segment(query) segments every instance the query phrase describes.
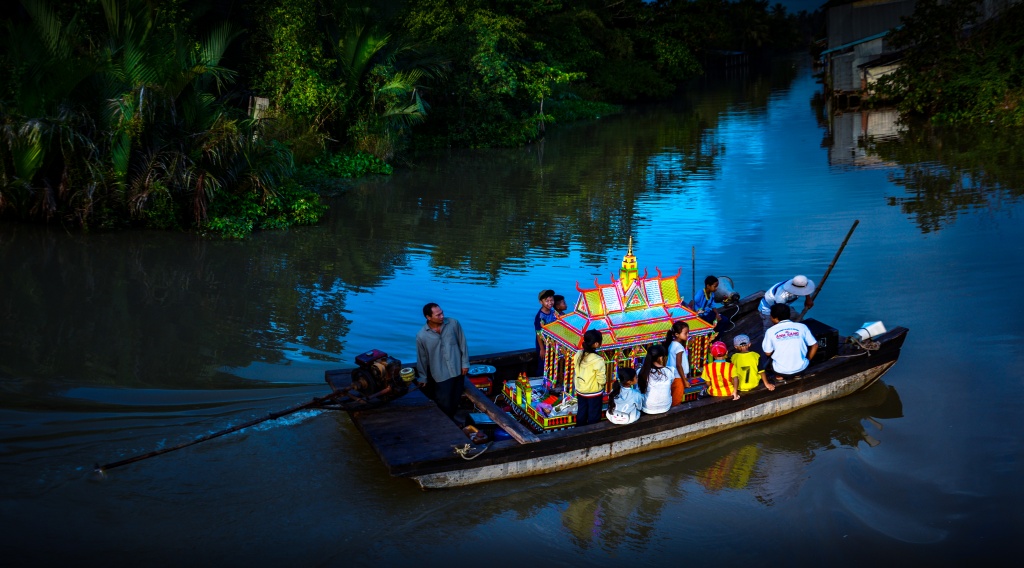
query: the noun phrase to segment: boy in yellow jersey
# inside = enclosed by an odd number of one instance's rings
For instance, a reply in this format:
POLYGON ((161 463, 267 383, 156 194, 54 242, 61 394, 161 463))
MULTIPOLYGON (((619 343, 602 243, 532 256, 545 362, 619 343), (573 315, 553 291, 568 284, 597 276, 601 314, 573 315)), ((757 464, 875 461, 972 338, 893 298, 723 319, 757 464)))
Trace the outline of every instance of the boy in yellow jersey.
POLYGON ((767 379, 765 371, 759 368, 760 356, 757 352, 750 351, 750 338, 743 333, 735 337, 733 342, 737 352, 732 355, 731 361, 739 373, 739 391, 750 391, 757 387, 759 381, 769 390, 774 390, 775 386, 767 379))

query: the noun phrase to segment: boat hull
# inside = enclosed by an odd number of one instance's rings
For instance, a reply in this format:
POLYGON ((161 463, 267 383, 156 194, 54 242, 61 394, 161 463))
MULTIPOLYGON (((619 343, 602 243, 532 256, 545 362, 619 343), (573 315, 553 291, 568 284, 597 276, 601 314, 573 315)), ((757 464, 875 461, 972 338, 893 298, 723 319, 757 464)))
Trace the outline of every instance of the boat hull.
POLYGON ((411 476, 424 489, 448 488, 561 471, 638 453, 685 443, 726 430, 779 417, 818 403, 843 397, 868 387, 876 381, 896 363, 890 361, 847 377, 786 396, 769 400, 738 412, 726 414, 648 434, 643 434, 549 455, 531 457, 503 463, 411 476))

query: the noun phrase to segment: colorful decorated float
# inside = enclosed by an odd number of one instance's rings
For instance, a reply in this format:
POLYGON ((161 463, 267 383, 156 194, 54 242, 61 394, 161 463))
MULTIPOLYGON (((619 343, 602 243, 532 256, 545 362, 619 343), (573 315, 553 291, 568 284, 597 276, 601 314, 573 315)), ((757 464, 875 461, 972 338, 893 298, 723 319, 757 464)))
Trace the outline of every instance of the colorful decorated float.
MULTIPOLYGON (((712 325, 697 316, 695 312, 684 306, 678 283, 679 272, 671 276, 664 276, 656 269, 657 276, 649 277, 646 270, 640 277, 630 241, 628 250, 623 259, 618 281, 612 276, 610 284, 601 284, 595 279, 593 288, 576 287, 580 294, 573 311, 544 326, 540 333, 546 352, 542 377, 529 378, 523 374, 515 381, 506 382, 501 392, 514 412, 537 432, 569 427, 575 424, 574 358, 582 349, 582 338, 589 329, 600 330, 603 340, 598 353, 605 358, 608 381, 615 379, 618 367, 638 368, 651 345, 665 341, 667 333, 675 321, 686 321, 690 329, 687 345, 691 370, 698 375, 707 358, 714 331, 712 325)), ((702 386, 688 386, 686 393, 687 400, 696 398, 702 386)))

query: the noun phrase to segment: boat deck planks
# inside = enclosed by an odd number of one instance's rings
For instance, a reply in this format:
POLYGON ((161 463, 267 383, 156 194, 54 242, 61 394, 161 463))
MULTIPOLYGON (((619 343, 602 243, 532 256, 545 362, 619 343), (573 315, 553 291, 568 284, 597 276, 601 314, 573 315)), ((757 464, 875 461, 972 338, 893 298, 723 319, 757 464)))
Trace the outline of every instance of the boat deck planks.
POLYGON ((465 379, 465 395, 477 408, 485 413, 500 427, 521 444, 532 443, 540 441, 539 437, 502 410, 481 392, 469 379, 465 379))
POLYGON ((430 400, 420 390, 414 390, 382 407, 353 412, 351 416, 354 424, 362 433, 389 469, 404 469, 415 464, 453 456, 453 446, 461 446, 467 443, 468 439, 458 426, 453 422, 430 400))

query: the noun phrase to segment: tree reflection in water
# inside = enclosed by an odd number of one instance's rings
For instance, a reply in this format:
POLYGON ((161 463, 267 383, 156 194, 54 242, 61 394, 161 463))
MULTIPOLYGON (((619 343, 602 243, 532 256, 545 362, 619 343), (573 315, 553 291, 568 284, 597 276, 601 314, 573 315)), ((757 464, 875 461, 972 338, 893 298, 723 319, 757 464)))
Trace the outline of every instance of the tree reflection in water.
POLYGON ((869 153, 897 167, 890 181, 905 189, 905 195, 888 197, 888 202, 912 218, 923 233, 934 232, 955 221, 958 215, 971 210, 997 208, 1006 201, 1015 201, 1024 195, 1024 142, 1017 131, 979 127, 941 128, 919 124, 908 124, 906 129, 897 137, 865 141, 869 153))
POLYGON ((427 271, 412 267, 416 275, 498 285, 503 277, 521 275, 533 263, 574 251, 603 272, 608 251, 622 249, 636 229, 638 201, 652 196, 687 200, 692 176, 714 177, 725 145, 715 134, 719 118, 739 101, 763 114, 773 88, 789 86, 793 70, 770 76, 745 78, 741 87, 724 87, 714 96, 695 96, 696 103, 680 102, 674 112, 634 112, 559 129, 546 140, 519 150, 477 150, 419 157, 411 166, 387 178, 369 180, 330 200, 331 210, 322 225, 280 233, 259 233, 244 242, 206 241, 191 235, 156 232, 73 235, 44 227, 0 226, 1 289, 0 374, 23 380, 18 388, 56 394, 71 384, 136 388, 200 389, 245 387, 269 374, 246 368, 282 366, 296 360, 308 363, 344 361, 350 330, 350 295, 389 284, 398 272, 426 259, 427 271))

